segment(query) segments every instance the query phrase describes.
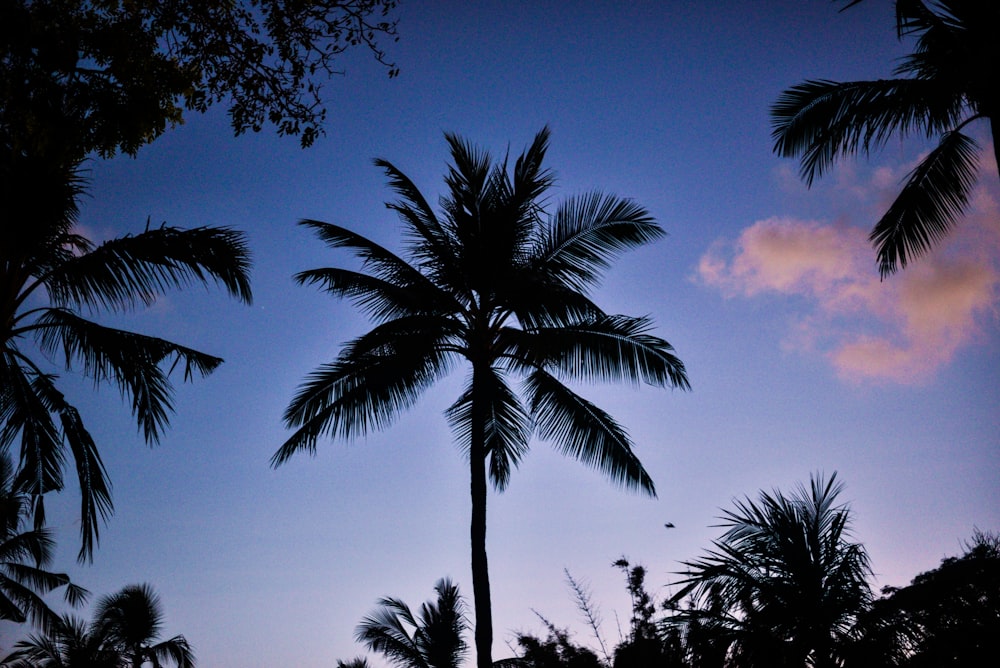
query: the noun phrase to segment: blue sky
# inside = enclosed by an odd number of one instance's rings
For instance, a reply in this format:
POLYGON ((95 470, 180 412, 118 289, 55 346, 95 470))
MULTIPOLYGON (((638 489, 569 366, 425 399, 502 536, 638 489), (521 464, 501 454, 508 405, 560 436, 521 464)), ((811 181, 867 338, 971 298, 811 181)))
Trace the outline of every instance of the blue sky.
MULTIPOLYGON (((590 585, 612 644, 627 621, 628 601, 621 575, 609 565, 622 554, 647 566, 649 585, 662 597, 681 560, 697 557, 719 533, 714 520, 733 498, 806 482, 812 472, 838 473, 855 514, 855 536, 869 548, 879 585, 900 585, 957 551, 973 529, 1000 529, 1000 330, 997 319, 1000 188, 985 135, 981 187, 967 217, 946 248, 882 283, 863 238, 926 145, 895 141, 871 160, 849 161, 807 190, 797 177, 797 164, 772 155, 768 108, 782 90, 806 78, 853 79, 886 77, 905 48, 896 42, 890 3, 870 1, 838 15, 834 2, 784 2, 402 3, 399 42, 389 49, 402 73, 392 81, 360 52, 344 59, 346 74, 327 83, 328 135, 307 151, 271 132, 232 138, 222 107, 173 130, 132 158, 89 162, 91 189, 80 223, 95 240, 141 230, 147 218, 179 226, 224 225, 246 230, 253 251, 255 303, 248 308, 200 288, 171 295, 149 310, 113 320, 226 358, 212 377, 177 387, 175 417, 159 448, 147 450, 112 388, 93 394, 89 382, 63 375, 106 459, 117 505, 92 566, 77 566, 73 489, 50 505, 60 535, 58 566, 98 595, 144 580, 160 591, 167 614, 166 634, 185 633, 204 667, 327 666, 360 653, 352 629, 382 595, 398 596, 415 606, 430 597, 435 580, 449 574, 469 596, 467 471, 442 415, 464 377, 459 371, 388 430, 350 443, 322 442, 316 459, 302 456, 273 471, 267 461, 287 436, 279 418, 301 379, 367 326, 356 310, 290 280, 297 270, 351 262, 294 224, 307 216, 347 226, 396 248, 400 229, 382 203, 391 197, 373 157, 392 160, 433 200, 441 191, 447 156, 443 132, 455 132, 499 155, 519 153, 544 124, 553 129, 548 163, 559 176, 553 199, 598 189, 633 198, 649 209, 670 235, 615 265, 595 298, 610 312, 649 314, 689 368, 692 393, 626 388, 582 388, 628 427, 660 495, 654 500, 622 492, 596 474, 536 442, 504 494, 490 496, 488 545, 494 598, 495 658, 511 655, 506 645, 516 630, 542 630, 533 610, 590 642, 564 581, 563 568, 590 585)), ((0 645, 7 647, 22 630, 0 625, 0 645)))

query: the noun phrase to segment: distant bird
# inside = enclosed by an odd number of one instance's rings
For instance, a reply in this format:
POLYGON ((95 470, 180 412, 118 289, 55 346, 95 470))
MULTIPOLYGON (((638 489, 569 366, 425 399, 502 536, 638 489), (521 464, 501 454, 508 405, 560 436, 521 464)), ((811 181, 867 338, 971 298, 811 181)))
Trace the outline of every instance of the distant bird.
POLYGON ((665 528, 670 529, 675 528, 675 526, 673 523, 669 522, 668 522, 664 524, 665 528))

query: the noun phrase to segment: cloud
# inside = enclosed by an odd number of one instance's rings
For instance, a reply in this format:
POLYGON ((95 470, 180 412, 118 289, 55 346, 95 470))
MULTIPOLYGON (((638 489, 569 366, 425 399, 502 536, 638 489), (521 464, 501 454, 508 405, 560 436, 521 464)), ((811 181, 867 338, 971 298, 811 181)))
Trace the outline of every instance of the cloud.
POLYGON ((788 302, 791 309, 806 304, 788 323, 788 333, 782 343, 788 349, 826 356, 840 377, 851 382, 876 381, 912 384, 924 382, 981 333, 984 323, 996 322, 1000 280, 1000 207, 997 202, 996 166, 986 159, 967 214, 944 243, 884 282, 879 280, 873 251, 867 239, 872 211, 894 195, 905 170, 876 169, 863 183, 852 170, 839 174, 834 190, 837 196, 855 198, 858 212, 835 224, 780 215, 758 221, 743 230, 735 241, 719 240, 700 258, 696 278, 730 298, 757 298, 767 294, 797 298, 788 302))

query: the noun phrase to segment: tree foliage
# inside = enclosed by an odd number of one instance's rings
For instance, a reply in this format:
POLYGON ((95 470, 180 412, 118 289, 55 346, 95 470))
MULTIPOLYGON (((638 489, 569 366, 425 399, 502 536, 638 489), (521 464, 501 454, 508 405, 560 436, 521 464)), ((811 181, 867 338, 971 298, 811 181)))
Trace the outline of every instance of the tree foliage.
POLYGON ((78 372, 98 385, 113 385, 126 401, 147 443, 156 443, 167 424, 172 407, 171 373, 176 370, 185 381, 211 373, 223 360, 165 339, 100 324, 92 318, 102 312, 118 315, 155 302, 163 293, 192 284, 219 285, 241 301, 250 302, 249 255, 243 233, 223 228, 182 229, 163 225, 95 244, 76 231, 77 202, 84 186, 74 165, 66 166, 32 155, 0 153, 0 191, 11 215, 0 228, 0 451, 18 451, 16 490, 32 495, 37 527, 44 523, 43 495, 62 489, 67 459, 73 459, 81 492, 81 560, 92 556, 101 520, 112 512, 111 487, 97 446, 73 401, 60 388, 58 368, 78 372))
POLYGON ((680 618, 699 622, 727 640, 732 665, 747 668, 763 666, 814 666, 818 668, 838 665, 841 648, 849 644, 859 614, 866 610, 872 597, 868 581, 871 574, 868 558, 862 544, 849 541, 849 507, 835 503, 842 488, 833 474, 828 480, 814 476, 808 489, 800 486, 793 495, 761 493, 759 501, 739 500, 722 517, 725 531, 705 557, 683 563, 687 567, 674 603, 691 594, 693 607, 678 614, 680 618))
POLYGON ((302 221, 331 248, 348 250, 364 263, 361 270, 332 267, 301 271, 295 279, 351 301, 375 322, 373 330, 345 344, 336 359, 310 373, 285 411, 285 424, 294 431, 271 459, 277 466, 299 452, 315 453, 320 437, 353 438, 387 427, 400 412, 412 406, 424 391, 459 365, 469 369, 468 382, 445 415, 470 466, 472 567, 478 666, 491 668, 492 628, 486 548, 486 509, 488 481, 502 491, 535 435, 625 487, 653 495, 654 483, 636 455, 629 434, 614 418, 569 387, 570 382, 618 382, 687 389, 686 370, 667 341, 654 335, 650 318, 605 313, 587 294, 615 258, 664 234, 645 209, 628 199, 595 193, 569 199, 548 213, 544 199, 554 179, 543 163, 550 133, 546 127, 511 167, 454 135, 447 135, 453 161, 445 178, 448 192, 440 201, 442 216, 437 215, 410 179, 387 160, 377 160, 400 199, 387 205, 402 220, 409 260, 342 226, 313 220, 302 221), (521 393, 510 383, 521 379, 521 393))
POLYGON ((979 147, 963 130, 979 118, 989 123, 996 155, 1000 156, 997 140, 1000 117, 1000 66, 995 47, 1000 25, 1000 4, 992 0, 895 0, 898 38, 916 38, 914 50, 895 68, 896 79, 843 82, 818 79, 805 81, 784 91, 772 107, 774 151, 782 156, 801 158, 801 175, 809 185, 842 157, 860 152, 867 155, 883 147, 891 137, 916 134, 938 139, 938 143, 909 174, 898 196, 870 233, 883 278, 930 249, 948 234, 965 210, 976 179, 979 147))
POLYGON ((86 600, 89 592, 71 583, 68 575, 47 571, 52 560, 54 544, 47 529, 24 530, 24 525, 28 523, 31 511, 31 500, 29 496, 16 490, 14 468, 7 453, 0 451, 0 619, 20 623, 28 622, 48 633, 58 624, 58 618, 41 596, 64 586, 64 599, 71 605, 78 605, 86 600))
POLYGON ((185 111, 201 112, 226 99, 232 126, 237 134, 273 123, 280 135, 298 135, 303 145, 310 145, 320 133, 327 113, 321 93, 324 78, 338 71, 338 57, 351 47, 366 47, 393 77, 398 71, 385 52, 382 41, 396 39, 396 23, 390 16, 398 0, 3 0, 0 11, 0 135, 14 152, 60 156, 70 162, 95 152, 106 157, 120 151, 131 154, 160 135, 167 127, 182 122, 185 111))
MULTIPOLYGON (((378 607, 363 619, 356 629, 356 640, 364 644, 369 650, 380 654, 398 668, 460 668, 468 647, 463 635, 468 627, 465 604, 457 586, 447 577, 435 584, 436 601, 423 603, 416 616, 406 603, 395 597, 384 597, 378 601, 378 607)), ((339 666, 361 668, 367 665, 366 659, 358 658, 348 662, 338 662, 339 666)))
POLYGON ((144 664, 159 668, 170 665, 180 668, 195 668, 194 654, 186 638, 181 634, 165 640, 159 640, 164 616, 159 597, 148 583, 128 586, 99 600, 93 619, 89 624, 71 616, 62 616, 51 630, 43 634, 32 635, 16 644, 13 652, 0 663, 5 668, 141 668, 144 664))

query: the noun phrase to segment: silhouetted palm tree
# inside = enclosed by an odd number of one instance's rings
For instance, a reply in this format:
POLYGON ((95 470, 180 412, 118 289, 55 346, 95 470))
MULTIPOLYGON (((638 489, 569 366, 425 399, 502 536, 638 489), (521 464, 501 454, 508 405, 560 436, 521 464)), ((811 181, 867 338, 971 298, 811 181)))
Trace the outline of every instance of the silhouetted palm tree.
POLYGON ((889 275, 947 235, 964 210, 976 178, 978 145, 962 131, 975 120, 988 120, 997 156, 997 124, 1000 120, 1000 84, 995 46, 1000 27, 1000 3, 990 0, 896 0, 898 37, 917 36, 916 49, 895 68, 896 79, 839 83, 827 80, 809 80, 784 91, 772 108, 774 151, 785 157, 801 156, 802 176, 810 186, 814 177, 825 172, 838 157, 860 151, 866 154, 883 146, 892 134, 907 135, 915 132, 939 138, 938 144, 911 173, 897 198, 869 235, 875 247, 881 276, 889 275))
POLYGON ((146 661, 157 667, 169 661, 179 668, 194 668, 194 656, 184 636, 179 635, 164 641, 156 642, 162 626, 163 614, 159 597, 148 584, 128 585, 117 593, 104 597, 98 604, 92 631, 101 637, 106 646, 114 649, 127 665, 133 668, 140 668, 146 661))
POLYGON ((101 519, 113 510, 109 486, 97 447, 76 408, 58 388, 58 377, 44 367, 43 359, 54 359, 101 384, 114 384, 128 402, 147 443, 156 443, 172 411, 170 373, 179 366, 185 380, 212 372, 223 360, 165 340, 98 324, 83 315, 101 311, 119 313, 152 303, 165 291, 195 283, 218 283, 245 303, 251 301, 248 254, 242 234, 228 229, 155 227, 95 245, 76 230, 77 202, 84 188, 75 166, 64 167, 4 152, 0 172, 7 217, 0 228, 0 451, 20 446, 18 488, 34 496, 37 526, 44 518, 41 501, 45 493, 63 488, 63 463, 69 454, 75 461, 81 492, 81 560, 92 555, 101 519))
POLYGON ((49 572, 45 569, 51 562, 54 545, 48 531, 44 529, 21 531, 23 524, 28 520, 31 504, 27 494, 14 492, 14 470, 8 454, 0 452, 0 619, 21 623, 28 621, 47 632, 53 629, 59 619, 40 596, 60 587, 65 587, 64 598, 70 604, 75 606, 86 600, 87 591, 71 583, 67 575, 49 572))
POLYGON ((181 668, 195 668, 194 654, 184 636, 179 635, 164 641, 156 642, 162 626, 163 614, 158 596, 148 584, 126 586, 118 592, 104 597, 99 601, 93 620, 86 626, 76 618, 64 616, 50 633, 31 637, 16 644, 14 652, 3 661, 3 668, 139 668, 147 663, 156 668, 171 664, 181 668))
MULTIPOLYGON (((370 650, 381 654, 391 663, 400 668, 459 668, 467 650, 464 634, 468 626, 465 614, 465 605, 456 585, 446 578, 435 584, 436 602, 425 602, 416 617, 402 600, 389 597, 378 600, 379 607, 363 619, 356 630, 356 639, 370 650)), ((365 666, 365 659, 356 659, 343 666, 365 666)))
POLYGON ((565 380, 645 382, 657 386, 689 387, 684 367, 667 342, 650 334, 650 319, 606 314, 586 295, 613 258, 664 234, 645 209, 628 200, 596 193, 568 200, 548 216, 542 206, 553 177, 542 165, 550 132, 543 128, 509 174, 507 161, 493 165, 490 156, 451 134, 446 135, 452 158, 440 220, 408 177, 387 161, 378 160, 400 200, 388 205, 404 222, 409 262, 345 227, 312 220, 301 221, 333 248, 346 248, 364 261, 362 272, 332 267, 305 271, 295 277, 302 284, 318 284, 335 296, 351 299, 377 323, 372 331, 346 344, 338 358, 311 373, 286 410, 285 423, 296 430, 271 460, 277 466, 299 451, 314 452, 320 435, 349 438, 386 426, 436 381, 462 362, 471 369, 464 392, 446 414, 469 460, 472 504, 471 541, 477 660, 480 668, 491 668, 492 626, 486 548, 487 477, 498 491, 506 487, 511 471, 528 449, 531 432, 554 442, 558 450, 602 471, 622 485, 654 494, 654 484, 634 453, 627 432, 605 412, 563 384, 565 380), (509 385, 514 376, 524 379, 522 396, 509 385))
POLYGON ((70 616, 63 616, 45 635, 32 635, 16 644, 15 650, 0 663, 3 668, 123 668, 119 656, 115 651, 104 646, 101 637, 90 632, 83 620, 70 616))
POLYGON ((746 668, 766 666, 809 666, 824 668, 838 665, 838 647, 849 643, 852 627, 871 602, 869 559, 862 545, 848 541, 849 508, 834 503, 842 488, 834 475, 825 483, 821 477, 812 479, 809 490, 800 486, 793 496, 762 493, 757 504, 749 499, 736 502, 736 510, 726 511, 722 518, 726 531, 706 556, 683 564, 687 567, 681 590, 672 599, 674 603, 690 594, 694 608, 677 613, 679 619, 695 620, 729 640, 732 665, 746 668))

